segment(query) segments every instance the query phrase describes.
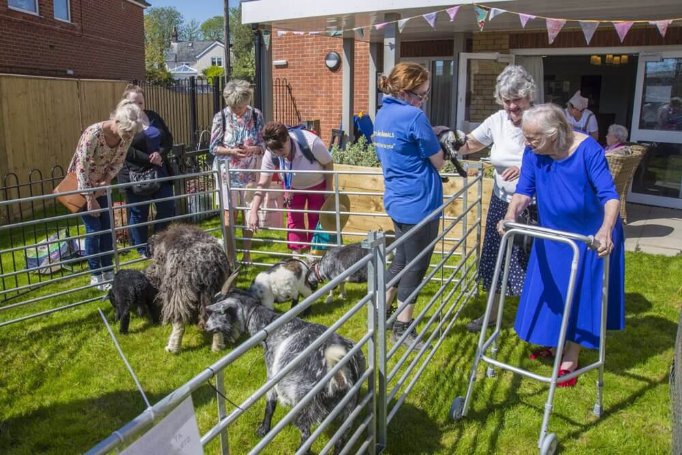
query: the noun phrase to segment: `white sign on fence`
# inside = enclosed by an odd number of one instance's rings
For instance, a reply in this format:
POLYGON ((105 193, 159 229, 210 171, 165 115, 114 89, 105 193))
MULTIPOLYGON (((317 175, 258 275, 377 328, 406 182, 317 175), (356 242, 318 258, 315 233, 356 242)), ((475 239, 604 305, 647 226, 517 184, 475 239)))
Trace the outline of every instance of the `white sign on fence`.
POLYGON ((190 396, 160 422, 121 453, 125 455, 192 455, 203 454, 198 427, 194 412, 192 400, 190 396))

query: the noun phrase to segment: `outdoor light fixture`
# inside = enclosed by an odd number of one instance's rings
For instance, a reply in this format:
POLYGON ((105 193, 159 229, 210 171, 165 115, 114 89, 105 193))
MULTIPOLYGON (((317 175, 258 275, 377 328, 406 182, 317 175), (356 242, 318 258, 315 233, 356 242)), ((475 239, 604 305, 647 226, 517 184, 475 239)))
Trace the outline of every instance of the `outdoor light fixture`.
POLYGON ((325 64, 328 69, 332 71, 336 70, 340 67, 341 63, 341 59, 339 54, 335 51, 331 51, 326 54, 325 59, 325 64))
POLYGON ((625 55, 616 55, 608 54, 603 57, 599 55, 590 55, 590 64, 595 65, 602 65, 602 61, 607 65, 614 65, 629 64, 629 56, 624 54, 625 55))

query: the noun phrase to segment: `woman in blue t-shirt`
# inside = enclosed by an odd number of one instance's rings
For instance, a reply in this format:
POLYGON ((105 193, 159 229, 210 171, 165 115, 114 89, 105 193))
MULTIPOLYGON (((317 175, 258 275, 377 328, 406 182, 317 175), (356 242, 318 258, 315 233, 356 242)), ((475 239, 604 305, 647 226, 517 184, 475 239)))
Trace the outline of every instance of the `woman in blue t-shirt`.
MULTIPOLYGON (((444 157, 438 140, 427 117, 421 108, 430 91, 429 72, 418 63, 403 62, 396 65, 387 77, 382 75, 377 85, 385 95, 382 107, 377 113, 374 134, 374 143, 382 168, 385 183, 384 206, 394 225, 397 241, 413 227, 427 218, 442 204, 443 196, 442 184, 437 171, 444 166, 444 157)), ((428 246, 437 237, 440 214, 435 214, 406 242, 401 242, 396 249, 395 258, 387 272, 387 281, 391 280, 428 247, 428 253, 412 264, 396 284, 387 290, 387 306, 397 294, 399 307, 404 307, 393 326, 392 341, 396 341, 407 332, 405 344, 419 350, 422 346, 415 328, 411 327, 414 304, 407 299, 419 285, 429 264, 433 248, 428 246)))

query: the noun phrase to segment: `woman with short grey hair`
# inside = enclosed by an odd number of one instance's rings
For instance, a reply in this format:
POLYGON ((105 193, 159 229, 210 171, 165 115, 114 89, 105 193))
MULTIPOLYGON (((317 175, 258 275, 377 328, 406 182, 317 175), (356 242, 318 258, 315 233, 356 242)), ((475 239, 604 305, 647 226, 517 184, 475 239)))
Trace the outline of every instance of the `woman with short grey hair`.
MULTIPOLYGON (((487 290, 491 290, 496 259, 500 244, 500 237, 496 231, 497 222, 504 217, 509 203, 514 193, 520 172, 524 147, 524 138, 520 127, 523 113, 532 106, 535 98, 536 86, 534 79, 522 66, 509 65, 498 76, 493 96, 503 109, 491 115, 478 127, 466 136, 466 143, 458 150, 461 155, 475 153, 490 145, 490 161, 494 168, 494 184, 487 217, 485 237, 479 265, 479 278, 487 290)), ((522 245, 514 245, 506 290, 507 295, 519 295, 522 289, 528 257, 528 253, 522 245)), ((467 329, 474 332, 482 330, 483 316, 482 316, 467 324, 467 329)), ((535 220, 536 214, 534 206, 530 206, 528 212, 529 220, 535 220)), ((497 310, 490 317, 490 325, 494 325, 497 317, 497 310)), ((501 277, 497 284, 497 289, 501 289, 501 277)))
MULTIPOLYGON (((522 131, 528 146, 524 154, 521 175, 505 216, 497 225, 498 233, 504 234, 504 221, 516 221, 525 208, 536 198, 540 225, 546 228, 594 237, 595 250, 588 249, 586 244, 577 244, 580 251, 578 264, 574 264, 570 246, 559 242, 535 238, 514 326, 515 330, 522 340, 541 346, 530 354, 531 359, 556 357, 571 272, 575 270, 575 291, 558 377, 566 376, 578 368, 581 347, 595 349, 599 347, 601 330, 602 279, 605 261, 609 260, 609 267, 606 324, 608 330, 622 330, 624 326, 624 236, 619 214, 620 201, 601 146, 589 135, 574 130, 560 107, 552 104, 543 104, 530 109, 523 114, 522 131)), ((577 381, 577 377, 559 382, 558 387, 573 387, 577 381)))
MULTIPOLYGON (((260 169, 262 156, 265 151, 262 132, 264 122, 262 113, 249 105, 254 94, 248 81, 240 80, 232 80, 227 83, 223 92, 226 107, 215 115, 213 120, 209 150, 215 157, 213 167, 221 173, 224 209, 224 222, 229 234, 230 217, 236 221, 237 213, 236 207, 247 207, 246 186, 255 186, 260 173, 251 171, 260 169), (228 194, 227 180, 232 191, 228 194), (232 214, 228 212, 228 207, 232 207, 232 214)), ((252 230, 243 228, 243 262, 250 262, 251 239, 253 234, 252 230)), ((232 240, 228 239, 228 253, 231 262, 235 261, 235 253, 232 249, 232 240)), ((242 210, 244 226, 247 220, 246 210, 242 210)))
POLYGON ((624 150, 626 146, 626 142, 628 138, 628 132, 627 128, 621 125, 617 124, 613 124, 609 126, 608 131, 606 137, 606 144, 605 151, 607 154, 620 153, 624 150))

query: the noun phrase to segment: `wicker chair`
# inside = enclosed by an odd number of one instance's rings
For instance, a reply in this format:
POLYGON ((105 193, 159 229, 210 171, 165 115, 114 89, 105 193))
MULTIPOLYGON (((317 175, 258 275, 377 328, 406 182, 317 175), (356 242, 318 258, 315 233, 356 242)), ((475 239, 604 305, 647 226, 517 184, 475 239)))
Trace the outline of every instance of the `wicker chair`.
POLYGON ((606 155, 606 157, 610 171, 613 177, 617 192, 620 196, 621 205, 620 212, 623 222, 627 223, 626 198, 628 190, 632 182, 637 167, 648 150, 647 146, 640 144, 632 144, 626 147, 630 148, 630 153, 622 155, 606 155))

